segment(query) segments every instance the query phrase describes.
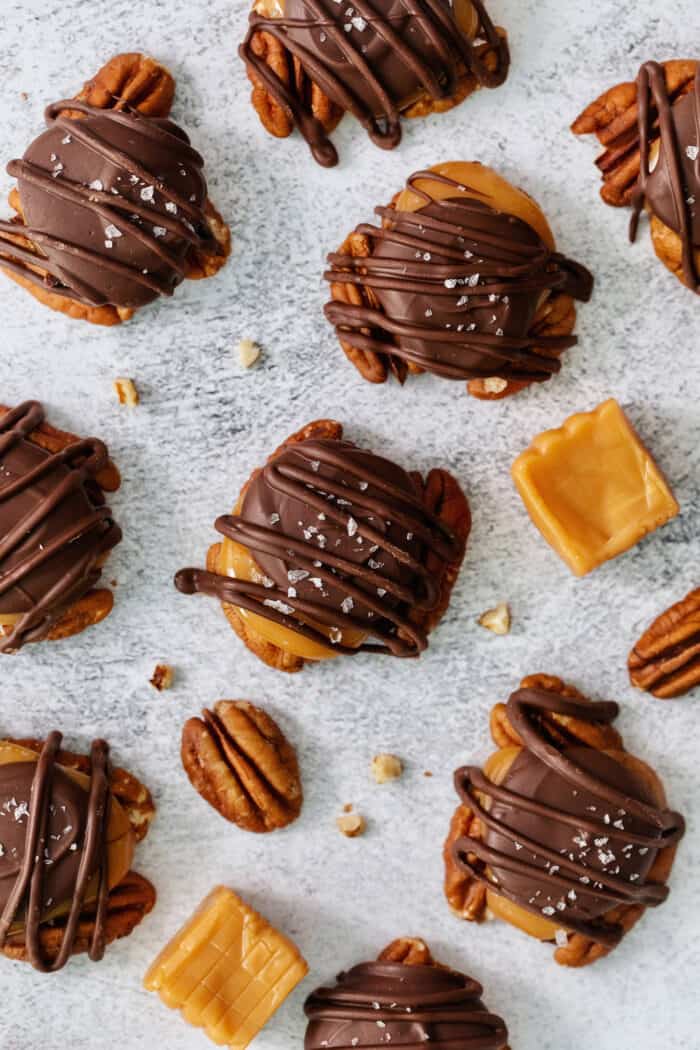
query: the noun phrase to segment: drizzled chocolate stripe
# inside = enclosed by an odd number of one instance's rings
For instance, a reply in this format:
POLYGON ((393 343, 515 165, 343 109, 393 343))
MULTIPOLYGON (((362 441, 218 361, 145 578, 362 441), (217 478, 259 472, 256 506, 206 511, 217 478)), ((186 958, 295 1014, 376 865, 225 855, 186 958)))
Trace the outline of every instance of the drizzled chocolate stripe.
POLYGON ((524 752, 535 760, 531 777, 523 782, 532 785, 533 795, 513 790, 506 783, 496 786, 478 767, 463 767, 454 774, 457 793, 482 824, 482 837, 463 836, 453 844, 453 856, 463 871, 525 909, 612 948, 623 934, 620 925, 605 922, 605 913, 619 905, 657 906, 668 897, 668 886, 644 881, 658 851, 677 844, 686 826, 680 813, 654 807, 583 768, 583 762, 576 759, 584 745, 572 743, 572 758, 549 741, 539 717, 551 712, 591 724, 611 724, 618 715, 618 704, 586 702, 537 689, 521 689, 508 699, 508 718, 522 742, 524 752), (555 774, 563 788, 551 787, 545 799, 536 797, 542 783, 542 765, 555 774), (569 812, 556 803, 568 785, 572 801, 580 800, 569 812), (587 912, 600 917, 590 919, 577 913, 585 897, 587 912), (602 852, 601 866, 591 862, 590 850, 602 852))
POLYGON ((498 34, 481 0, 470 0, 479 21, 475 40, 470 40, 458 25, 451 5, 440 0, 353 0, 351 7, 328 0, 285 0, 283 15, 267 18, 254 10, 249 17, 249 31, 238 52, 277 103, 288 112, 306 140, 317 162, 328 167, 337 164, 338 155, 306 97, 294 87, 294 75, 289 85, 254 52, 253 39, 263 31, 276 39, 336 106, 355 115, 377 145, 390 150, 401 140, 400 113, 420 90, 436 101, 454 95, 460 74, 469 72, 481 86, 496 87, 506 79, 510 57, 505 39, 498 34), (490 70, 480 54, 477 40, 484 40, 496 54, 494 70, 490 70), (413 22, 413 34, 405 31, 404 24, 413 22))
POLYGON ((357 1047, 363 1050, 384 1050, 387 1043, 413 1048, 428 1045, 436 1050, 451 1050, 455 1047, 467 1047, 471 1050, 503 1050, 507 1041, 507 1030, 501 1018, 487 1011, 481 1001, 482 987, 478 982, 458 972, 435 966, 377 962, 361 964, 340 975, 336 986, 318 989, 306 1000, 305 1011, 310 1021, 305 1041, 305 1050, 316 1050, 328 1046, 341 1050, 357 1047))
POLYGON ((94 927, 88 955, 94 962, 102 958, 105 945, 105 924, 108 884, 107 833, 110 803, 109 774, 109 748, 105 741, 97 740, 92 743, 90 758, 90 786, 86 806, 84 833, 80 848, 80 860, 71 890, 70 904, 59 952, 50 963, 43 957, 40 939, 40 928, 46 909, 47 860, 49 852, 49 815, 52 804, 59 804, 62 795, 54 783, 58 752, 62 738, 61 733, 53 732, 48 736, 36 763, 31 789, 21 861, 14 885, 7 898, 0 920, 0 949, 5 945, 14 923, 19 920, 23 921, 27 952, 33 967, 43 972, 55 972, 64 966, 72 952, 89 881, 96 874, 98 881, 94 927))
POLYGON ((44 133, 28 149, 23 159, 9 162, 7 172, 18 179, 25 222, 0 222, 0 266, 35 284, 91 307, 140 305, 160 295, 169 296, 185 276, 185 254, 190 247, 219 251, 205 215, 206 187, 202 174, 203 158, 190 145, 186 135, 172 121, 147 117, 134 110, 99 109, 77 100, 63 100, 50 105, 45 111, 46 124, 55 134, 44 133), (111 172, 109 188, 98 178, 78 180, 74 172, 101 174, 107 168, 111 172), (15 242, 16 237, 26 238, 37 251, 15 242), (116 229, 113 239, 94 233, 116 229), (82 119, 66 116, 66 111, 82 113, 82 119))
POLYGON ((311 640, 350 655, 362 651, 414 657, 427 647, 427 633, 410 619, 411 609, 430 610, 439 598, 435 575, 426 568, 427 557, 433 556, 443 563, 454 563, 462 554, 462 544, 437 516, 428 511, 415 493, 391 483, 375 468, 370 455, 359 461, 354 447, 338 441, 307 440, 290 447, 266 465, 258 481, 276 506, 302 504, 309 521, 323 519, 336 526, 343 536, 365 544, 377 554, 360 563, 349 558, 349 551, 318 544, 319 528, 303 529, 303 539, 293 535, 289 526, 300 523, 272 514, 273 524, 247 517, 245 501, 241 513, 220 517, 214 525, 219 532, 249 550, 259 564, 267 556, 288 565, 287 579, 297 585, 283 589, 268 577, 262 582, 251 582, 197 569, 180 570, 175 579, 177 588, 188 595, 199 591, 262 616, 311 640), (381 645, 366 643, 354 648, 341 643, 343 631, 369 633, 380 639, 381 645), (379 569, 381 557, 390 557, 399 570, 390 574, 379 569), (388 520, 408 541, 396 542, 384 527, 388 520), (341 589, 344 601, 332 604, 328 597, 333 590, 341 589), (328 627, 327 635, 313 625, 328 627), (313 578, 317 589, 307 586, 313 578), (305 588, 306 597, 296 592, 305 588))
POLYGON ((29 436, 44 420, 44 411, 38 402, 26 402, 0 417, 0 610, 20 616, 8 635, 0 638, 0 652, 18 651, 25 643, 41 640, 64 611, 93 587, 100 577, 99 558, 121 541, 121 529, 112 521, 110 508, 102 505, 102 494, 94 479, 107 462, 107 451, 103 443, 93 438, 77 442, 54 454, 26 441, 29 436), (12 594, 17 595, 18 608, 13 608, 12 594))
POLYGON ((630 240, 635 241, 642 210, 645 204, 679 235, 682 243, 682 265, 685 284, 700 295, 700 275, 694 254, 700 249, 700 111, 700 62, 690 92, 679 99, 671 99, 663 67, 658 62, 647 62, 640 69, 637 80, 638 120, 638 133, 641 155, 640 176, 632 198, 633 210, 630 226, 630 240), (660 151, 655 169, 651 171, 651 146, 660 137, 660 151))
POLYGON ((451 178, 433 171, 419 171, 408 178, 407 185, 424 203, 416 212, 377 207, 374 212, 383 219, 383 226, 361 225, 354 231, 368 239, 372 248, 367 258, 332 252, 324 279, 333 283, 359 286, 371 292, 378 307, 331 300, 323 310, 343 344, 362 350, 392 356, 449 379, 462 380, 493 376, 520 381, 544 382, 561 369, 557 354, 577 343, 576 336, 555 337, 531 334, 532 322, 542 297, 548 292, 562 292, 585 301, 591 297, 593 278, 583 266, 549 249, 531 227, 518 218, 497 212, 478 199, 459 196, 465 187, 451 178), (455 188, 454 198, 435 199, 424 185, 431 182, 455 188), (535 347, 553 352, 551 357, 537 352, 535 347))

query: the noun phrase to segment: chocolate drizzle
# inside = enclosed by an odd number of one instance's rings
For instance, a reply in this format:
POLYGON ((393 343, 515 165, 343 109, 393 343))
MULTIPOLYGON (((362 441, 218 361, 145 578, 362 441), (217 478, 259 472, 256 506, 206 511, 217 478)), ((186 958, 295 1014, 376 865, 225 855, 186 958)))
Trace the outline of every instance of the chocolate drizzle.
POLYGON ((289 85, 255 53, 252 42, 257 33, 268 33, 280 43, 333 104, 357 117, 375 144, 388 150, 397 146, 401 138, 400 113, 422 94, 436 100, 454 96, 460 75, 466 72, 482 86, 496 87, 505 81, 510 63, 507 42, 495 29, 481 0, 469 0, 479 23, 473 40, 458 25, 452 5, 444 0, 353 0, 351 8, 334 0, 284 0, 281 17, 265 17, 254 10, 250 16, 248 33, 238 53, 275 101, 290 114, 321 166, 335 166, 339 156, 307 99, 294 85, 294 73, 289 85), (484 58, 477 40, 484 40, 497 57, 492 69, 484 58))
POLYGON ((80 440, 53 454, 27 439, 45 418, 41 404, 28 401, 0 417, 0 613, 19 615, 9 634, 0 638, 0 652, 17 651, 25 643, 41 640, 69 606, 88 592, 100 578, 100 558, 121 540, 121 530, 113 521, 95 477, 107 462, 107 451, 103 443, 95 439, 80 440))
POLYGON ((682 815, 656 806, 647 786, 634 771, 606 753, 586 746, 558 725, 567 742, 555 744, 540 716, 551 712, 588 723, 611 724, 619 713, 616 703, 587 702, 538 689, 520 689, 509 698, 508 717, 524 746, 498 786, 475 767, 464 767, 455 773, 455 786, 465 805, 476 815, 483 829, 482 838, 464 837, 454 842, 453 857, 465 872, 528 911, 612 948, 621 938, 623 928, 604 919, 607 913, 621 905, 657 906, 667 898, 668 886, 646 880, 660 850, 676 845, 685 831, 682 815))
POLYGON ((0 860, 0 949, 11 938, 13 924, 19 921, 23 924, 28 956, 33 966, 44 973, 62 969, 71 954, 90 880, 97 876, 96 908, 89 957, 96 962, 103 956, 105 944, 105 922, 108 887, 107 833, 110 803, 108 744, 100 739, 93 742, 90 756, 91 768, 89 789, 84 790, 56 764, 62 735, 53 731, 47 738, 37 762, 20 762, 0 766, 0 839, 4 846, 0 860), (70 902, 59 953, 49 962, 43 958, 40 941, 40 925, 51 908, 66 901, 70 902))
POLYGON ((306 1000, 305 1009, 309 1022, 305 1040, 305 1050, 349 1050, 353 1047, 375 1050, 386 1045, 415 1048, 429 1046, 435 1050, 451 1050, 456 1047, 471 1050, 504 1050, 507 1042, 507 1030, 501 1018, 488 1012, 481 1001, 482 987, 478 982, 460 973, 442 967, 385 962, 362 963, 339 975, 336 986, 318 989, 306 1000))
POLYGON ((690 91, 679 99, 671 100, 663 67, 655 62, 647 62, 641 68, 637 79, 638 129, 641 157, 640 175, 633 197, 633 213, 630 226, 630 240, 635 241, 642 210, 646 201, 654 214, 667 226, 678 234, 682 243, 682 262, 684 282, 700 295, 700 274, 695 256, 700 249, 700 62, 690 91), (660 147, 656 166, 651 170, 651 146, 660 138, 660 147))
POLYGON ((387 460, 340 440, 310 439, 287 446, 251 479, 239 513, 218 518, 215 529, 251 552, 261 571, 254 582, 187 568, 176 575, 176 586, 184 593, 202 592, 267 618, 315 642, 348 654, 362 651, 414 657, 427 647, 427 634, 411 615, 413 610, 433 610, 440 596, 435 567, 427 568, 427 559, 450 564, 460 560, 464 544, 432 513, 426 509, 410 476, 387 460), (362 643, 358 648, 343 644, 342 635, 347 631, 376 636, 381 644, 362 643))
POLYGON ((480 200, 457 194, 465 188, 454 180, 435 171, 419 171, 408 178, 407 187, 425 203, 416 212, 379 207, 374 210, 383 220, 382 226, 362 224, 354 231, 368 239, 371 246, 369 258, 334 253, 327 256, 331 268, 324 275, 326 281, 358 287, 370 293, 377 306, 331 301, 324 308, 343 345, 396 358, 451 380, 494 377, 527 382, 543 382, 561 369, 557 354, 577 343, 576 336, 545 336, 531 332, 537 310, 546 295, 559 291, 585 301, 591 297, 593 278, 582 266, 549 249, 533 228, 517 217, 499 212, 480 200), (426 181, 455 188, 455 196, 436 200, 425 187, 426 181))
POLYGON ((186 133, 170 120, 146 117, 134 109, 98 109, 76 100, 63 100, 46 108, 47 129, 28 148, 22 160, 12 160, 6 170, 17 178, 24 222, 0 222, 0 266, 37 285, 91 307, 107 305, 128 308, 140 307, 161 295, 170 296, 184 277, 186 254, 192 247, 219 251, 203 210, 208 197, 201 156, 191 147, 186 133), (37 252, 12 240, 19 237, 28 239, 37 252), (68 111, 82 115, 77 119, 67 116, 68 111))

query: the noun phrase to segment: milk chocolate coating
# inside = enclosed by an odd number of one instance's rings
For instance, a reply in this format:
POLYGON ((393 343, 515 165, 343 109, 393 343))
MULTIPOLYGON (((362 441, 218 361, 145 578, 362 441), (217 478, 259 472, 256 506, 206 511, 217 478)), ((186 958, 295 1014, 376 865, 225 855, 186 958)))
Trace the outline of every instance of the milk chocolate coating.
POLYGON ((398 0, 353 0, 352 5, 326 0, 285 0, 283 17, 269 18, 252 11, 249 21, 249 31, 239 51, 249 70, 260 80, 274 100, 288 112, 311 147, 313 156, 323 167, 336 165, 338 156, 303 91, 292 82, 289 86, 253 52, 253 37, 262 31, 274 37, 300 64, 306 74, 340 110, 351 112, 361 122, 374 142, 382 148, 393 149, 401 140, 400 112, 423 94, 435 100, 449 98, 455 93, 459 76, 467 71, 483 86, 496 87, 506 79, 509 63, 508 44, 496 31, 481 0, 471 0, 479 20, 478 36, 496 51, 495 70, 489 71, 475 41, 469 39, 458 26, 451 5, 445 0, 418 0, 417 6, 398 0))
POLYGON ((46 108, 47 129, 28 147, 23 159, 10 162, 6 171, 17 178, 24 223, 0 222, 0 266, 21 274, 24 278, 87 306, 140 307, 161 295, 169 296, 185 276, 185 258, 190 247, 218 250, 203 210, 208 195, 201 156, 190 145, 186 133, 169 119, 151 118, 132 110, 98 109, 74 100, 63 100, 46 108), (8 234, 25 236, 40 250, 40 257, 10 242, 8 234), (38 276, 27 264, 39 265, 48 276, 38 276), (64 114, 67 109, 81 113, 83 119, 72 119, 64 114))
POLYGON ((93 588, 102 575, 97 561, 121 540, 121 530, 114 522, 95 477, 107 462, 107 449, 96 439, 81 440, 54 454, 28 440, 28 436, 41 424, 45 416, 40 404, 28 401, 0 417, 0 613, 21 615, 9 634, 0 638, 0 652, 18 651, 24 643, 42 640, 67 608, 93 588))
POLYGON ((307 618, 330 629, 330 643, 340 652, 389 652, 398 656, 415 656, 427 646, 427 634, 408 618, 411 609, 433 609, 439 597, 435 574, 425 567, 428 554, 448 563, 460 558, 463 546, 446 526, 425 508, 409 475, 394 463, 342 440, 309 439, 286 447, 251 479, 239 513, 217 519, 216 530, 247 548, 261 570, 259 582, 248 582, 194 569, 181 570, 175 584, 184 593, 203 592, 287 626, 306 637, 328 645, 329 637, 301 618, 307 618), (340 644, 341 630, 360 630, 378 638, 381 644, 363 644, 359 650, 340 644))
POLYGON ((685 830, 681 814, 657 807, 649 789, 637 774, 611 756, 572 739, 564 744, 555 742, 538 716, 550 711, 591 723, 609 724, 617 717, 618 705, 570 699, 541 689, 520 689, 509 698, 508 717, 524 744, 500 786, 494 784, 476 767, 464 767, 455 773, 455 784, 461 799, 478 816, 483 828, 483 838, 462 837, 453 846, 453 858, 464 871, 523 908, 610 947, 615 945, 623 934, 620 926, 603 920, 607 913, 622 904, 660 905, 667 897, 669 887, 646 880, 660 850, 678 843, 685 830))
POLYGON ((339 975, 335 987, 319 987, 307 1000, 304 1008, 309 1020, 304 1044, 305 1050, 364 1048, 375 1050, 384 1045, 418 1048, 427 1045, 436 1050, 502 1050, 507 1044, 507 1030, 502 1019, 488 1012, 481 1001, 482 988, 479 983, 461 973, 436 966, 369 961, 339 975))
POLYGON ((54 732, 48 736, 37 762, 20 762, 0 766, 0 926, 0 949, 4 946, 16 921, 22 921, 29 960, 36 969, 46 972, 59 970, 70 957, 89 880, 99 874, 93 937, 89 951, 90 958, 97 961, 104 952, 105 907, 108 888, 107 830, 109 817, 108 745, 100 740, 93 742, 91 754, 90 788, 86 790, 69 777, 56 763, 62 734, 54 732), (45 914, 62 903, 69 906, 61 947, 55 960, 48 962, 43 958, 40 943, 40 928, 45 914))
POLYGON ((575 336, 551 337, 530 334, 539 304, 546 293, 560 291, 586 301, 590 298, 594 278, 580 265, 549 249, 532 227, 519 218, 496 211, 482 201, 458 195, 436 201, 421 180, 457 187, 461 184, 433 171, 420 171, 409 177, 406 185, 425 202, 416 212, 379 207, 374 210, 384 221, 383 226, 359 225, 355 232, 368 238, 371 247, 368 259, 337 253, 327 256, 331 268, 323 276, 330 282, 352 284, 372 292, 380 308, 331 300, 324 311, 343 344, 395 357, 448 379, 459 380, 493 377, 530 382, 543 382, 559 371, 560 361, 533 348, 560 352, 576 344, 575 336))
POLYGON ((638 133, 641 152, 641 170, 633 201, 634 212, 630 229, 630 238, 635 239, 641 212, 646 202, 653 213, 680 236, 682 243, 682 261, 684 282, 700 295, 700 276, 694 255, 700 248, 700 62, 690 91, 679 99, 673 101, 669 96, 663 67, 655 62, 648 62, 641 67, 637 80, 638 114, 638 133), (650 172, 650 154, 652 142, 661 137, 657 165, 650 172))

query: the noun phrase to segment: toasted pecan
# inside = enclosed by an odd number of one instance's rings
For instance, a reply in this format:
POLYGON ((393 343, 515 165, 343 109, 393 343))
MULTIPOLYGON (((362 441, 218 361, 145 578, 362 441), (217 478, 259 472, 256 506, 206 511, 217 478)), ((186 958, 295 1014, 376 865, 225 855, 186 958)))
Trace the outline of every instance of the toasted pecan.
POLYGON ((169 116, 174 98, 175 80, 166 67, 144 54, 135 52, 116 55, 103 66, 92 79, 86 82, 77 96, 78 100, 96 108, 121 110, 126 108, 135 109, 149 117, 164 118, 169 116))
POLYGON ((633 648, 628 659, 628 667, 631 681, 633 685, 661 699, 668 699, 683 695, 700 684, 700 588, 696 588, 654 620, 633 648))
MULTIPOLYGON (((104 925, 105 944, 109 944, 118 939, 128 936, 152 909, 156 900, 156 890, 149 881, 134 871, 130 871, 119 884, 109 892, 104 925)), ((42 956, 48 964, 56 959, 61 948, 65 931, 66 916, 54 920, 50 925, 44 925, 39 928, 39 948, 42 956)), ((71 954, 80 954, 88 951, 92 943, 95 927, 95 902, 83 905, 71 954)), ((18 961, 29 961, 24 931, 9 935, 2 949, 4 955, 18 961)))
MULTIPOLYGON (((624 750, 621 735, 609 724, 585 722, 559 713, 545 712, 537 716, 554 744, 566 746, 575 741, 600 750, 624 750)), ((493 707, 490 718, 490 727, 492 738, 498 747, 522 746, 522 741, 510 723, 505 704, 499 703, 493 707)), ((522 679, 520 689, 539 689, 579 700, 586 699, 580 691, 556 677, 543 674, 535 674, 522 679)))
MULTIPOLYGON (((115 798, 123 808, 130 822, 137 841, 141 841, 147 834, 155 815, 155 806, 150 792, 136 777, 121 767, 112 767, 110 773, 110 788, 115 798)), ((59 750, 57 757, 58 764, 88 776, 91 768, 89 756, 84 755, 65 750, 59 750)), ((11 742, 40 754, 44 745, 44 740, 32 738, 10 739, 11 742)))
POLYGON ((181 757, 184 769, 197 792, 224 817, 245 830, 256 832, 267 832, 285 827, 298 817, 302 803, 302 791, 296 754, 277 724, 266 712, 247 701, 218 701, 212 711, 204 709, 202 718, 191 718, 185 724, 182 735, 181 757))
POLYGON ((467 805, 461 804, 453 813, 447 838, 443 850, 445 869, 444 892, 450 907, 459 918, 469 921, 481 921, 486 917, 487 903, 487 887, 471 875, 464 871, 455 863, 452 853, 452 848, 457 841, 466 836, 479 839, 481 835, 481 823, 467 805))
POLYGON ((429 947, 422 939, 403 937, 393 941, 378 955, 378 961, 385 962, 400 963, 404 965, 413 965, 432 966, 436 965, 429 947))
MULTIPOLYGON (((639 177, 641 165, 638 131, 637 83, 633 81, 616 85, 606 91, 587 107, 573 122, 571 129, 576 135, 595 134, 606 151, 595 161, 603 176, 603 185, 600 191, 602 199, 610 205, 618 207, 630 204, 639 177)), ((662 63, 666 76, 667 89, 673 103, 692 89, 697 64, 696 60, 673 60, 662 63)), ((659 130, 656 126, 651 129, 651 143, 659 138, 659 130)))

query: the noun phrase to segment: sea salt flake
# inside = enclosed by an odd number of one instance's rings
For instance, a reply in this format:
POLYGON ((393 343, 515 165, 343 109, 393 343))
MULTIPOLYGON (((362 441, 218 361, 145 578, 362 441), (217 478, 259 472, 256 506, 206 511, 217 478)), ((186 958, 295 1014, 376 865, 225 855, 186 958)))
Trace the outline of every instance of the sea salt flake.
POLYGON ((62 144, 66 145, 71 143, 72 142, 72 138, 70 134, 67 134, 62 140, 62 144))
POLYGON ((453 278, 449 278, 444 280, 444 286, 449 289, 454 289, 457 285, 457 281, 453 278))
MULTIPOLYGON (((146 202, 151 202, 154 198, 154 186, 148 185, 141 189, 140 194, 141 199, 146 202)), ((133 182, 133 176, 132 179, 133 182)))
POLYGON ((177 214, 178 210, 177 206, 174 202, 168 201, 165 205, 166 211, 172 214, 177 214))
POLYGON ((265 599, 263 602, 264 605, 273 609, 283 614, 288 615, 292 614, 294 611, 293 607, 279 600, 269 599, 265 599))
POLYGON ((94 179, 89 185, 89 188, 99 192, 103 191, 104 187, 102 181, 98 179, 94 179))
POLYGON ((358 523, 353 517, 349 517, 347 524, 347 530, 348 536, 353 537, 357 533, 358 529, 358 523))
POLYGON ((459 307, 465 305, 469 302, 469 296, 465 295, 461 295, 456 304, 458 308, 459 307))
POLYGON ((309 572, 307 570, 299 569, 292 569, 294 570, 289 570, 287 574, 289 582, 293 584, 303 581, 309 576, 309 572))
POLYGON ((555 908, 548 905, 541 909, 542 913, 547 916, 551 916, 555 914, 555 908))
POLYGON ((697 159, 700 152, 700 147, 693 145, 686 147, 686 154, 689 159, 693 161, 697 159))
POLYGON ((110 239, 114 239, 118 238, 122 236, 122 232, 113 224, 109 224, 105 229, 105 233, 106 237, 110 239))
POLYGON ((555 933, 555 943, 560 947, 565 947, 568 943, 568 935, 566 931, 562 929, 557 929, 555 933))
POLYGON ((430 317, 434 314, 433 313, 432 309, 428 307, 425 311, 425 317, 430 317))
POLYGON ((161 238, 166 236, 167 231, 165 227, 159 226, 153 226, 153 233, 156 238, 161 238))
POLYGON ((475 287, 478 285, 480 278, 480 273, 476 273, 468 278, 468 285, 471 287, 475 287))
POLYGON ((280 515, 275 512, 270 515, 269 520, 270 525, 274 525, 278 524, 280 520, 280 515))
POLYGON ((357 31, 360 32, 364 31, 367 25, 366 20, 360 16, 356 16, 351 19, 352 24, 357 31))
POLYGON ((354 606, 354 600, 349 596, 342 601, 341 606, 342 611, 347 615, 351 612, 354 606))

